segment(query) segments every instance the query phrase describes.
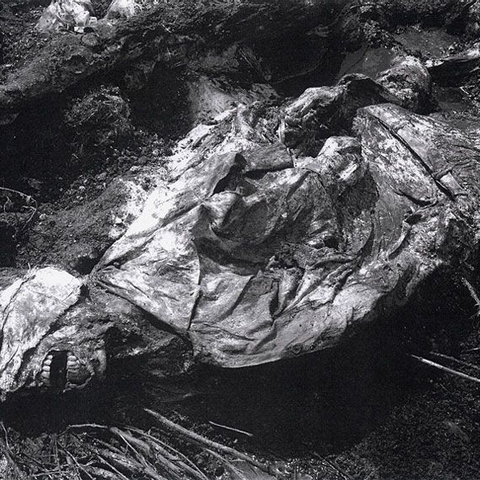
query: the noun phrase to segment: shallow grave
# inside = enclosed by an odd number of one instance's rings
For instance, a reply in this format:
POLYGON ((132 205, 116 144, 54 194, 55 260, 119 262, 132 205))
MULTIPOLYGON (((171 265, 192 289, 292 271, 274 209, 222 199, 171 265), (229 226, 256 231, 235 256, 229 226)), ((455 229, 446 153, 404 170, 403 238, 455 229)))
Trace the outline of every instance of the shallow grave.
POLYGON ((478 109, 478 1, 265 1, 237 0, 216 2, 152 1, 7 0, 0 9, 0 205, 0 303, 1 307, 0 384, 3 437, 0 441, 1 478, 344 479, 475 479, 479 468, 478 340, 479 290, 478 268, 480 179, 478 109))

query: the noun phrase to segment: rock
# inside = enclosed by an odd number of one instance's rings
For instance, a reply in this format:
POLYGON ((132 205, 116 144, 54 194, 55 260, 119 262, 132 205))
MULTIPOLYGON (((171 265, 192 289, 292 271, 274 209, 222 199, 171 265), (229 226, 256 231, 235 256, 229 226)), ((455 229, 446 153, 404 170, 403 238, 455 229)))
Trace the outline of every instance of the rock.
POLYGON ((427 61, 426 64, 430 73, 434 79, 444 80, 450 78, 456 78, 470 75, 480 69, 480 44, 476 43, 471 47, 462 52, 427 61))
POLYGON ((376 81, 401 100, 400 105, 405 108, 420 113, 430 111, 432 103, 431 97, 432 91, 432 81, 429 72, 423 63, 415 57, 410 56, 398 57, 393 61, 392 67, 377 76, 376 81))
POLYGON ((54 31, 62 29, 70 30, 74 30, 79 33, 83 33, 85 27, 95 24, 97 20, 93 15, 93 8, 90 0, 52 0, 51 4, 47 7, 37 23, 36 29, 41 32, 45 32, 54 31))
POLYGON ((480 32, 480 2, 477 0, 470 6, 467 17, 467 21, 466 32, 473 37, 476 38, 480 32))
POLYGON ((137 2, 134 0, 113 0, 108 9, 106 14, 106 18, 109 19, 125 17, 127 18, 131 17, 135 14, 137 7, 137 2))
POLYGON ((402 102, 394 94, 370 78, 360 74, 351 74, 344 77, 333 87, 308 88, 301 96, 286 107, 283 119, 278 132, 281 139, 286 146, 306 155, 316 155, 328 137, 348 131, 358 108, 378 103, 392 102, 397 103, 402 102))

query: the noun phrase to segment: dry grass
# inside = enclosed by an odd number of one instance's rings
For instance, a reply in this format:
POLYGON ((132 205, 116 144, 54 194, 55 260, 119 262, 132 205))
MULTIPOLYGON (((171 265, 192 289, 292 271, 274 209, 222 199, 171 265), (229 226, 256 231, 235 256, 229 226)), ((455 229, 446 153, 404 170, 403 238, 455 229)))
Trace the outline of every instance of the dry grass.
POLYGON ((2 423, 0 430, 3 434, 0 438, 0 478, 12 480, 40 479, 47 480, 132 480, 136 479, 153 480, 209 480, 220 466, 223 472, 222 479, 245 479, 245 465, 250 473, 247 478, 275 479, 283 472, 273 463, 262 462, 232 448, 206 438, 169 420, 156 412, 146 411, 156 423, 157 428, 146 431, 139 428, 126 426, 121 427, 90 424, 69 426, 64 432, 57 434, 45 434, 35 439, 21 439, 13 432, 7 430, 2 423), (197 459, 201 457, 209 461, 202 461, 202 469, 197 464, 197 459))

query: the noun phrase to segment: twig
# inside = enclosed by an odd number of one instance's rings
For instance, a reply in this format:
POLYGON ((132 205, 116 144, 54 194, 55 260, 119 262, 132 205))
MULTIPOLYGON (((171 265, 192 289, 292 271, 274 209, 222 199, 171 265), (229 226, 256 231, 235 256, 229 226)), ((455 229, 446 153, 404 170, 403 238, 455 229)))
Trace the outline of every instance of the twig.
POLYGON ((224 425, 211 421, 209 421, 209 424, 226 430, 234 432, 253 438, 254 436, 253 434, 242 430, 224 425))
POLYGON ((152 416, 159 424, 179 434, 192 442, 205 448, 207 448, 231 455, 241 459, 255 466, 266 473, 270 473, 269 466, 249 456, 230 447, 218 443, 208 439, 177 424, 169 420, 158 413, 152 410, 145 408, 145 412, 152 416))
MULTIPOLYGON (((148 455, 152 455, 152 448, 150 445, 143 441, 134 437, 128 433, 121 430, 113 426, 110 431, 126 443, 128 447, 132 450, 139 461, 151 477, 157 479, 161 478, 155 471, 153 466, 148 462, 144 456, 139 450, 148 455)), ((181 468, 165 459, 158 458, 159 456, 156 458, 163 464, 169 475, 175 476, 175 479, 181 480, 182 472, 181 468)))
POLYGON ((326 463, 338 474, 342 475, 345 479, 350 480, 354 480, 352 476, 342 469, 335 463, 320 455, 318 452, 312 451, 313 456, 314 456, 321 461, 326 463))
POLYGON ((3 422, 4 421, 0 422, 1 427, 4 433, 4 438, 5 446, 8 451, 10 451, 10 447, 8 437, 8 433, 6 428, 3 422))
POLYGON ((103 425, 93 424, 76 424, 72 425, 69 425, 66 429, 66 430, 73 429, 80 429, 91 428, 96 429, 109 430, 109 427, 103 425))
POLYGON ((64 447, 60 447, 66 455, 68 455, 74 463, 76 465, 77 469, 82 471, 87 475, 89 479, 94 480, 92 476, 90 474, 85 468, 85 467, 80 464, 74 455, 65 448, 64 447))
POLYGON ((7 461, 9 465, 15 473, 19 479, 24 477, 21 470, 12 456, 8 440, 8 435, 2 421, 2 426, 5 433, 5 440, 0 440, 0 449, 7 461))
MULTIPOLYGON (((119 469, 126 471, 128 471, 130 475, 134 476, 135 475, 142 476, 145 472, 144 466, 138 462, 132 459, 127 457, 122 453, 118 453, 111 450, 99 450, 98 453, 99 457, 110 467, 116 470, 116 472, 120 473, 119 469)), ((122 474, 123 479, 128 477, 122 474)))
POLYGON ((117 480, 119 479, 118 475, 110 471, 103 468, 92 466, 87 466, 83 468, 85 468, 85 472, 91 472, 91 474, 95 475, 95 478, 99 478, 103 480, 117 480))
POLYGON ((179 458, 183 460, 182 467, 192 475, 200 480, 208 480, 204 473, 185 455, 171 446, 166 444, 159 439, 139 429, 132 427, 128 427, 129 430, 145 437, 145 438, 153 443, 153 448, 163 456, 173 462, 177 462, 179 458))
POLYGON ((101 459, 102 463, 103 462, 109 467, 124 480, 129 480, 129 478, 127 477, 121 472, 113 465, 106 459, 102 456, 101 459))
POLYGON ((461 280, 465 287, 466 287, 475 303, 477 310, 475 315, 473 316, 478 317, 480 316, 480 299, 474 288, 468 280, 464 277, 462 277, 461 280))
POLYGON ((463 373, 426 359, 412 354, 408 355, 414 359, 422 363, 426 364, 430 366, 465 379, 478 383, 480 383, 480 379, 463 373))
POLYGON ((446 359, 454 362, 460 365, 464 366, 480 371, 480 366, 475 365, 461 360, 451 356, 445 354, 434 352, 429 352, 429 356, 430 355, 446 359))
POLYGON ((480 351, 480 347, 476 347, 471 349, 465 350, 461 353, 471 353, 475 352, 480 351))
POLYGON ((34 206, 30 207, 32 212, 28 219, 27 219, 22 227, 21 233, 22 232, 24 232, 28 226, 29 224, 35 216, 38 210, 37 206, 33 207, 34 206))
POLYGON ((233 476, 237 477, 238 480, 248 480, 246 476, 236 467, 229 461, 216 452, 212 450, 208 449, 206 449, 207 452, 222 462, 227 468, 233 476))
POLYGON ((37 204, 36 200, 31 196, 20 191, 13 189, 5 187, 0 187, 0 191, 4 191, 5 192, 14 194, 24 199, 26 206, 30 206, 33 201, 36 205, 37 204))

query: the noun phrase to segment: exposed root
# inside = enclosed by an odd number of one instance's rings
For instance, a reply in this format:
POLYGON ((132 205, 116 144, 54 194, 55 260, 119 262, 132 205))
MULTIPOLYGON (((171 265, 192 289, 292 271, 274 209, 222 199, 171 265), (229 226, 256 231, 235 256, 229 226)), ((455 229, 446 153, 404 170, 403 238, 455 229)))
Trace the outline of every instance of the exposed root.
POLYGON ((188 441, 201 447, 221 453, 226 454, 238 459, 242 460, 267 473, 271 473, 275 466, 263 463, 249 456, 230 447, 217 443, 185 428, 171 421, 157 412, 149 409, 144 410, 153 417, 159 425, 160 427, 176 433, 188 441))
POLYGON ((147 411, 160 426, 160 430, 152 431, 145 431, 135 427, 123 427, 94 424, 71 425, 62 433, 45 436, 23 443, 17 439, 9 443, 8 430, 0 424, 4 432, 4 439, 0 438, 0 477, 15 480, 37 479, 52 480, 128 480, 133 479, 158 480, 208 480, 212 478, 213 470, 220 465, 225 469, 225 479, 242 480, 257 478, 267 479, 284 478, 284 474, 276 463, 261 462, 228 446, 210 440, 171 421, 154 411, 147 411), (203 462, 201 467, 195 463, 201 452, 207 453, 208 463, 203 462))

